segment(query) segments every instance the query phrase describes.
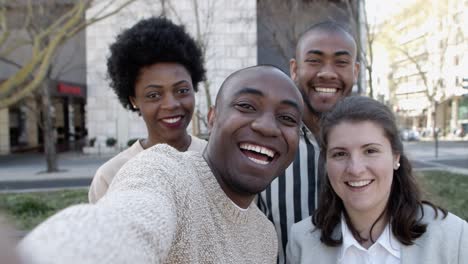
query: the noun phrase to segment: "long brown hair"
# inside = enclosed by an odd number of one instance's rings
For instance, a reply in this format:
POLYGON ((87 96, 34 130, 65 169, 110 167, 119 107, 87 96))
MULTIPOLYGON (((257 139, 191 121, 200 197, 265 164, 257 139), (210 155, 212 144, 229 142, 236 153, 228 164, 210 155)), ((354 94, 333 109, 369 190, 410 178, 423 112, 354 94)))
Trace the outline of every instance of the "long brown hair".
MULTIPOLYGON (((399 135, 394 116, 390 109, 382 103, 367 97, 359 96, 350 96, 338 102, 334 109, 324 115, 321 121, 321 131, 320 135, 321 153, 325 159, 328 145, 328 136, 331 129, 343 121, 354 122, 370 121, 380 126, 384 131, 386 137, 390 142, 393 154, 400 154, 400 167, 393 172, 393 179, 389 199, 386 207, 374 224, 383 217, 387 217, 390 221, 392 233, 403 245, 412 245, 415 239, 425 233, 427 225, 421 222, 423 214, 423 204, 427 204, 434 208, 436 218, 438 210, 442 211, 444 219, 447 214, 446 210, 431 203, 421 199, 421 192, 412 171, 412 167, 404 152, 403 145, 399 135)), ((333 189, 327 175, 323 176, 320 192, 319 205, 312 218, 312 222, 321 232, 321 241, 328 246, 339 246, 342 242, 342 237, 338 238, 332 236, 333 231, 340 223, 343 214, 351 232, 359 242, 365 241, 352 224, 344 208, 343 202, 333 189)), ((371 241, 375 241, 370 235, 371 241)), ((369 235, 372 233, 372 227, 369 235)))

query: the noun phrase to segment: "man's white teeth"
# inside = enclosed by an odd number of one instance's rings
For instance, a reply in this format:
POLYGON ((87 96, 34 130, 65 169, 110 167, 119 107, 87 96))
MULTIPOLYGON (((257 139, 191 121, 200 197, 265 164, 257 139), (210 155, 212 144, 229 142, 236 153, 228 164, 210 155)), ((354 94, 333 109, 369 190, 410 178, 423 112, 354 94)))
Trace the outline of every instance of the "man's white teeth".
POLYGON ((258 164, 265 165, 269 164, 269 162, 267 161, 259 160, 252 157, 247 156, 250 160, 258 164))
POLYGON ((336 88, 329 88, 317 87, 314 89, 318 92, 323 93, 335 93, 339 90, 336 88))
POLYGON ((348 184, 353 187, 360 187, 370 184, 371 180, 362 180, 360 181, 348 181, 348 184))
POLYGON ((183 117, 179 116, 178 117, 170 118, 163 119, 162 118, 163 122, 172 124, 177 122, 183 117))
POLYGON ((274 151, 268 148, 262 146, 250 144, 248 143, 242 143, 240 146, 241 149, 247 150, 255 152, 266 155, 271 158, 273 158, 275 153, 274 151))

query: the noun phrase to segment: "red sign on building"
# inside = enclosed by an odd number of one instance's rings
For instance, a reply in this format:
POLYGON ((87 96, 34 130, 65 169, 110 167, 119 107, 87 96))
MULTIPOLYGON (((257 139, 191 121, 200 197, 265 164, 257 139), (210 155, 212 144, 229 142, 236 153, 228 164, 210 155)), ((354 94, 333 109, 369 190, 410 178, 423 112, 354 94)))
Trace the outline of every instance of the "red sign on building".
POLYGON ((73 95, 78 96, 82 95, 82 88, 78 86, 70 85, 62 83, 59 83, 57 89, 58 93, 60 94, 73 95))

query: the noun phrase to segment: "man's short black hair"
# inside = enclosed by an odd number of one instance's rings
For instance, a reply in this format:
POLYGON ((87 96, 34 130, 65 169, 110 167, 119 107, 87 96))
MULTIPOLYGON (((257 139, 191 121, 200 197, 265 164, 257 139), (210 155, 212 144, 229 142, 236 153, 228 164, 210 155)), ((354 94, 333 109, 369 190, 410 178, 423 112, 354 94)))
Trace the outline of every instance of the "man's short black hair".
POLYGON ((194 39, 186 32, 183 26, 176 25, 169 20, 163 17, 153 17, 151 18, 142 20, 130 28, 125 30, 117 36, 116 40, 110 47, 110 55, 107 61, 108 75, 110 79, 110 85, 117 95, 120 101, 125 108, 137 111, 131 107, 129 96, 135 96, 135 84, 142 68, 156 63, 169 62, 177 63, 184 66, 191 76, 194 90, 198 91, 197 85, 205 79, 205 71, 203 57, 201 50, 194 39))
POLYGON ((263 69, 273 69, 277 70, 281 72, 289 78, 289 75, 286 73, 281 69, 274 65, 268 64, 261 64, 252 66, 240 69, 233 72, 224 80, 219 89, 215 100, 215 104, 216 106, 221 99, 222 99, 225 88, 229 82, 240 74, 247 71, 263 69))
POLYGON ((312 25, 300 34, 297 42, 296 49, 296 53, 297 55, 298 50, 304 39, 312 33, 318 31, 320 31, 328 33, 335 33, 342 34, 347 37, 353 42, 357 50, 357 48, 357 44, 356 39, 348 27, 335 21, 330 20, 326 20, 312 25))
POLYGON ((355 37, 353 33, 351 31, 348 26, 332 20, 326 20, 314 24, 312 25, 303 32, 300 36, 300 38, 312 31, 323 31, 332 33, 333 32, 341 32, 348 35, 356 42, 355 37))

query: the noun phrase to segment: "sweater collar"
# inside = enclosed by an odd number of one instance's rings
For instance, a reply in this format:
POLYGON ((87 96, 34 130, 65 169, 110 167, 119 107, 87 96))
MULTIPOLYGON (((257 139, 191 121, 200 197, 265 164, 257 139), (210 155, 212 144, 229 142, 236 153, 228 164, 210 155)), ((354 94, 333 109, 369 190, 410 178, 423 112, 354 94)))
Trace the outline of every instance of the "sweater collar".
POLYGON ((201 155, 196 155, 195 162, 195 166, 198 171, 199 177, 210 197, 215 205, 216 204, 221 213, 231 222, 238 224, 245 224, 248 222, 249 214, 254 211, 252 207, 256 204, 253 202, 251 203, 247 210, 243 210, 234 204, 232 200, 224 193, 206 161, 201 155))

